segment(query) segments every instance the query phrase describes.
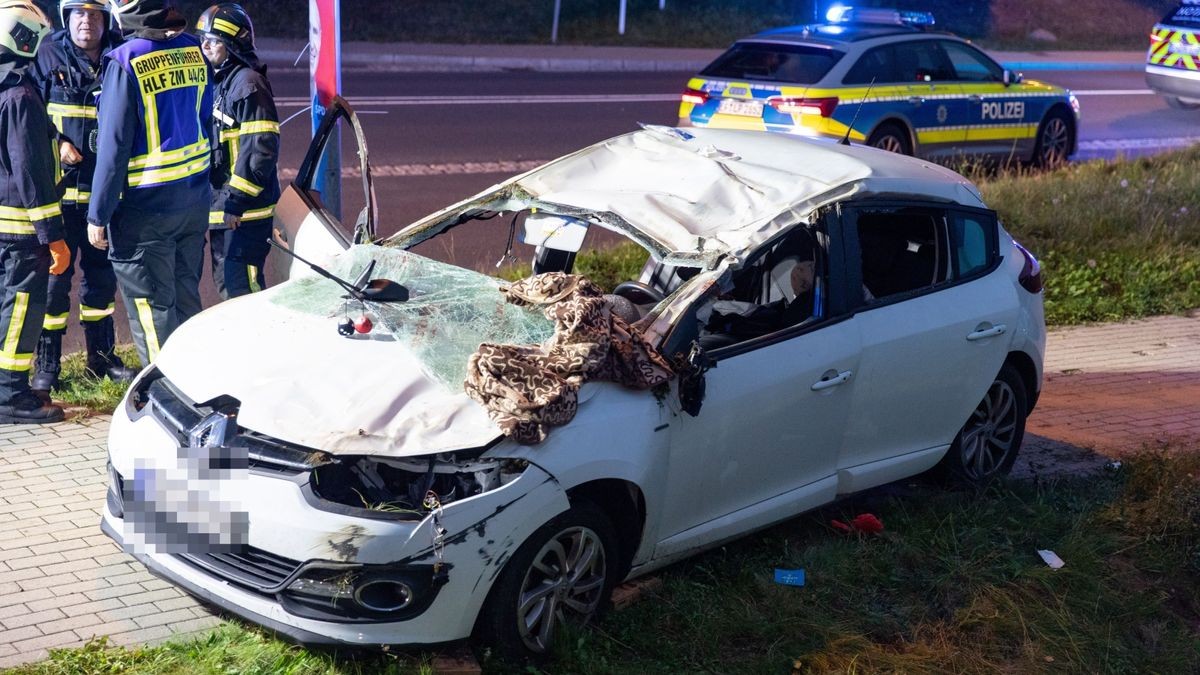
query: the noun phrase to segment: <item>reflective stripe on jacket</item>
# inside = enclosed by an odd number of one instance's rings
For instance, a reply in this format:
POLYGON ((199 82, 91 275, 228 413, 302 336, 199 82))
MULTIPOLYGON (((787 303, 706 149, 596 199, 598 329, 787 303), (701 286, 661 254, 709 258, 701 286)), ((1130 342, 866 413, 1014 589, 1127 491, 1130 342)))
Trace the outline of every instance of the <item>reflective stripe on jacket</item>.
POLYGON ((32 83, 25 75, 13 73, 6 76, 0 84, 0 143, 4 144, 0 152, 0 241, 49 243, 62 239, 64 235, 59 201, 56 185, 56 140, 43 103, 32 83))
POLYGON ((217 139, 211 172, 211 182, 215 190, 210 211, 210 223, 214 228, 223 226, 223 214, 240 216, 247 220, 270 217, 281 193, 277 173, 280 138, 280 127, 271 87, 263 70, 257 70, 232 57, 215 74, 215 96, 213 120, 213 137, 217 139))

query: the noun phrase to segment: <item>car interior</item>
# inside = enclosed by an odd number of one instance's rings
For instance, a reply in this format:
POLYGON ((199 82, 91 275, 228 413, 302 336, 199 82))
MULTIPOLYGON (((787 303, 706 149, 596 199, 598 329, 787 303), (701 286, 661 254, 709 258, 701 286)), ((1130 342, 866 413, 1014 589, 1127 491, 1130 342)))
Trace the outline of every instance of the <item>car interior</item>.
POLYGON ((857 218, 857 228, 862 260, 862 279, 864 287, 864 300, 869 301, 919 291, 947 280, 949 267, 948 247, 943 243, 937 218, 927 211, 913 210, 890 210, 877 212, 863 212, 857 218))

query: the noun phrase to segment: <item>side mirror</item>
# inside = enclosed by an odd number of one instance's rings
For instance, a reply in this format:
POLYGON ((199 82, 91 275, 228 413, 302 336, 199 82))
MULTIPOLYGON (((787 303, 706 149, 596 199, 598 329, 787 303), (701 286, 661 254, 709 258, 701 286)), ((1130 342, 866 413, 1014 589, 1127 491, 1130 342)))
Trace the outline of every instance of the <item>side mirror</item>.
POLYGON ((1020 84, 1023 80, 1023 74, 1014 72, 1010 70, 1006 69, 1003 72, 1003 81, 1005 86, 1010 86, 1016 84, 1020 84))

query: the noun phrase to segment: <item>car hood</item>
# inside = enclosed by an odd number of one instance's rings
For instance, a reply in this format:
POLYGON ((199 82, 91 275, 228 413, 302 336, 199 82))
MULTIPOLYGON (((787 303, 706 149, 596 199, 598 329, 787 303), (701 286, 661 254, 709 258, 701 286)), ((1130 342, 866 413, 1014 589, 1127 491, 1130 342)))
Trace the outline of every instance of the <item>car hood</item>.
POLYGON ((494 279, 404 252, 358 245, 335 260, 334 270, 352 279, 371 259, 379 263, 375 274, 407 284, 414 300, 392 307, 372 304, 367 309, 377 326, 368 336, 343 337, 336 328, 343 315, 358 316, 363 309, 346 305, 334 283, 309 275, 253 295, 220 304, 191 319, 170 337, 155 365, 187 397, 200 404, 224 395, 240 401, 238 422, 244 428, 311 449, 340 454, 411 456, 462 450, 487 445, 502 433, 481 406, 466 396, 461 387, 468 359, 480 342, 538 342, 552 334, 553 325, 539 314, 504 304, 494 279))

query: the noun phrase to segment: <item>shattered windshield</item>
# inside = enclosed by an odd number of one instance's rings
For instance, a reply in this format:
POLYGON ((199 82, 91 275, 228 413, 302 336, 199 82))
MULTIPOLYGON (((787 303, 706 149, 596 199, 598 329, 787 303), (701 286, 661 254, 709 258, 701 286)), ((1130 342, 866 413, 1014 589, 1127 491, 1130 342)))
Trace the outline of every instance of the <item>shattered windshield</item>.
MULTIPOLYGON (((357 245, 337 257, 327 270, 340 278, 353 282, 375 261, 376 265, 371 277, 399 282, 410 290, 408 302, 378 303, 368 301, 366 309, 374 324, 373 338, 393 339, 412 350, 423 364, 429 377, 452 390, 460 390, 465 377, 469 358, 483 342, 506 344, 541 344, 554 334, 553 323, 536 310, 507 304, 498 290, 504 282, 486 275, 432 260, 403 250, 372 245, 357 245)), ((337 318, 362 314, 359 302, 345 299, 346 291, 330 280, 312 274, 281 286, 271 302, 300 313, 337 318)))

